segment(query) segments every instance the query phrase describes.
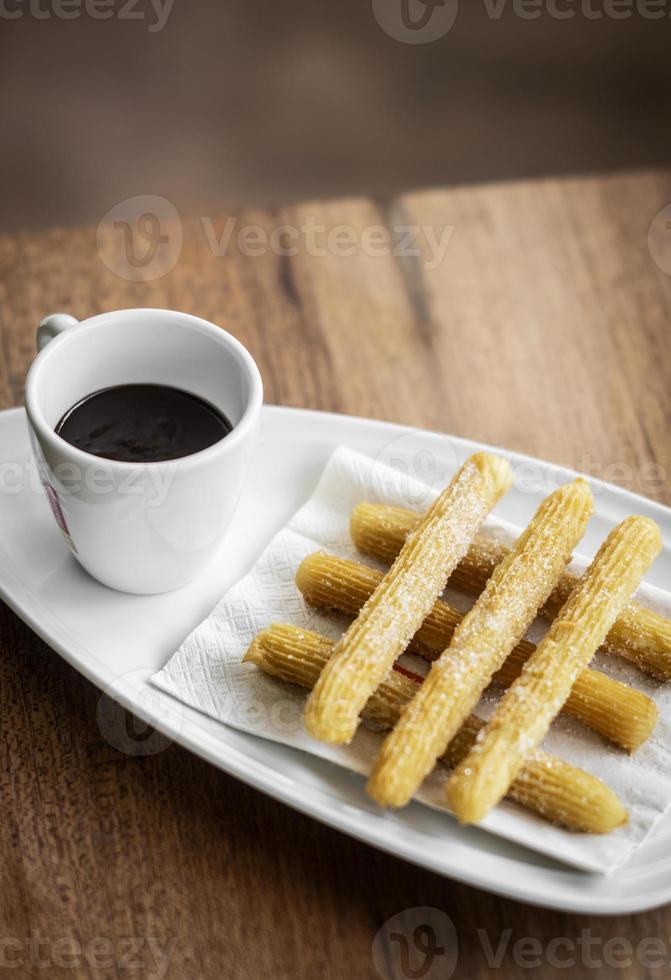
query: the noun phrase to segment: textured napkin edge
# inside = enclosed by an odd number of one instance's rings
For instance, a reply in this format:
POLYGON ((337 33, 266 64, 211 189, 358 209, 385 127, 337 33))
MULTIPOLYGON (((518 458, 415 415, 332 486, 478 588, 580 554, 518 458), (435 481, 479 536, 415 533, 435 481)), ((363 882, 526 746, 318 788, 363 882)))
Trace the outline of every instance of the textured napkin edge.
MULTIPOLYGON (((211 718, 215 723, 234 728, 239 731, 302 750, 363 775, 368 771, 359 760, 348 760, 325 753, 321 744, 310 739, 309 744, 300 745, 266 732, 256 731, 236 723, 234 718, 223 719, 216 713, 221 708, 215 703, 206 708, 202 702, 202 689, 193 697, 177 685, 170 673, 179 654, 184 652, 200 629, 216 617, 218 611, 223 611, 232 594, 244 587, 245 583, 255 572, 262 559, 271 554, 277 540, 286 532, 302 536, 312 551, 316 548, 334 548, 343 554, 343 541, 337 543, 326 534, 317 539, 312 535, 303 534, 299 529, 307 516, 324 505, 323 494, 333 476, 333 470, 342 463, 354 460, 372 475, 377 466, 390 472, 388 483, 395 471, 376 460, 340 446, 328 460, 317 484, 310 497, 294 514, 282 530, 275 535, 258 556, 250 572, 244 576, 223 595, 210 614, 189 636, 164 668, 150 679, 156 686, 211 718)), ((499 819, 494 818, 495 826, 489 826, 492 818, 488 818, 478 826, 516 844, 546 855, 559 862, 590 872, 608 874, 624 864, 635 850, 650 836, 669 808, 669 802, 663 810, 642 806, 638 816, 641 820, 645 811, 655 814, 641 839, 618 840, 618 854, 593 860, 584 853, 572 855, 568 841, 594 840, 592 836, 564 831, 512 803, 503 802, 494 812, 500 816, 508 808, 514 814, 512 830, 506 831, 499 819), (560 854, 546 840, 525 840, 519 821, 534 821, 534 833, 545 836, 541 829, 549 828, 551 837, 561 833, 564 843, 564 852, 560 854)), ((512 537, 519 533, 520 528, 506 521, 490 516, 483 527, 486 532, 512 537)), ((653 606, 664 597, 668 603, 668 596, 663 591, 652 586, 644 586, 637 595, 652 599, 648 604, 653 606)), ((447 807, 423 798, 423 789, 415 796, 418 801, 451 816, 447 807)), ((422 492, 435 496, 436 492, 425 484, 407 477, 422 492)), ((588 564, 585 559, 577 558, 571 565, 579 572, 588 564)), ((278 691, 286 692, 289 686, 268 677, 278 685, 278 691)), ((358 500, 371 494, 368 486, 358 500)), ((399 500, 400 506, 408 506, 403 500, 399 500)), ((358 553, 350 541, 352 553, 358 553)), ((303 702, 308 694, 301 692, 303 702)))

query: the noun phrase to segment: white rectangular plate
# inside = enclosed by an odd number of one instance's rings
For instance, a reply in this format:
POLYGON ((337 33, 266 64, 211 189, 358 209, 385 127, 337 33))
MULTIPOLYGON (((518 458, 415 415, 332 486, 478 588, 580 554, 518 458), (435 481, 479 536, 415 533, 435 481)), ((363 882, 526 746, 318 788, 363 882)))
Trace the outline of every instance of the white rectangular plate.
MULTIPOLYGON (((198 580, 176 593, 149 597, 130 596, 107 589, 91 579, 69 555, 31 470, 25 415, 21 408, 0 413, 0 595, 48 644, 106 693, 170 738, 260 790, 344 832, 436 872, 503 895, 549 907, 587 913, 616 914, 643 910, 671 901, 671 815, 667 815, 625 865, 606 877, 577 872, 475 828, 462 828, 443 815, 415 804, 398 813, 381 813, 365 795, 363 780, 302 752, 232 730, 183 705, 149 684, 149 677, 162 667, 187 634, 205 617, 223 592, 248 571, 265 545, 312 492, 330 453, 340 444, 392 463, 397 457, 417 468, 414 474, 429 482, 453 471, 455 463, 486 445, 376 421, 276 407, 265 407, 259 445, 234 523, 216 560, 198 580)), ((650 515, 663 528, 664 550, 647 580, 662 588, 671 578, 671 510, 610 485, 593 481, 597 510, 580 550, 591 554, 614 523, 633 512, 650 515)), ((536 503, 559 482, 572 476, 571 471, 501 450, 525 475, 526 489, 513 488, 496 512, 517 526, 528 512, 530 498, 536 503)))

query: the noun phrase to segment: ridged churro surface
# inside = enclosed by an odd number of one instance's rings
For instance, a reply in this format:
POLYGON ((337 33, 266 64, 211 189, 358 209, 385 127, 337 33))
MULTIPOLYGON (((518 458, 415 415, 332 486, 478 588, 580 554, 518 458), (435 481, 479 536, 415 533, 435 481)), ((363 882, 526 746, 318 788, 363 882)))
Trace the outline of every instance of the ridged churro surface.
MULTIPOLYGON (((609 740, 629 751, 634 751, 652 734, 659 713, 654 702, 643 693, 588 667, 580 673, 565 704, 565 710, 609 740)), ((355 616, 380 583, 384 573, 364 565, 328 554, 317 552, 303 560, 296 574, 296 581, 307 602, 313 605, 355 616)), ((463 618, 463 614, 439 599, 412 640, 410 649, 432 660, 447 647, 456 629, 463 618)), ((493 679, 508 688, 518 676, 524 665, 535 650, 535 645, 522 639, 493 679)))
POLYGON ((331 743, 349 742, 356 730, 360 713, 368 698, 406 647, 443 589, 449 576, 466 552, 483 520, 512 482, 511 468, 506 461, 486 453, 477 453, 469 459, 423 518, 415 532, 408 536, 395 562, 341 639, 309 697, 305 711, 305 727, 315 737, 331 743))
POLYGON ((449 647, 432 666, 427 679, 383 744, 368 784, 369 794, 383 806, 401 806, 406 804, 475 706, 482 692, 517 643, 558 580, 592 513, 593 501, 587 481, 580 479, 560 488, 542 502, 534 517, 508 554, 493 572, 482 594, 456 630, 449 647))
MULTIPOLYGON (((604 641, 604 647, 610 653, 627 659, 649 674, 661 680, 671 680, 671 620, 632 600, 623 610, 604 641)), ((416 526, 422 515, 403 508, 362 502, 352 512, 350 525, 353 541, 360 550, 386 561, 393 561, 407 536, 416 526)), ((506 545, 478 536, 451 578, 450 583, 467 591, 479 594, 498 563, 509 550, 506 545)), ((577 577, 567 569, 540 612, 550 623, 564 603, 577 582, 577 577)))
MULTIPOLYGON (((606 833, 627 821, 627 814, 615 794, 597 778, 557 758, 537 751, 525 763, 510 789, 509 796, 521 805, 535 811, 546 819, 578 832, 606 833)), ((266 673, 308 689, 312 688, 333 651, 334 643, 320 634, 283 624, 274 624, 255 637, 244 659, 255 664, 266 673)), ((362 716, 382 728, 393 728, 404 707, 412 698, 423 678, 417 675, 392 669, 369 699, 362 716)), ((471 715, 449 745, 441 761, 451 766, 459 763, 472 747, 484 722, 471 715)))
POLYGON ((563 706, 579 673, 591 659, 661 548, 661 536, 657 524, 645 517, 630 517, 613 530, 601 547, 594 560, 574 589, 546 635, 525 665, 521 674, 504 696, 493 716, 467 756, 449 781, 447 791, 450 807, 463 823, 479 822, 507 792, 527 756, 535 750, 545 736, 551 723, 563 706))

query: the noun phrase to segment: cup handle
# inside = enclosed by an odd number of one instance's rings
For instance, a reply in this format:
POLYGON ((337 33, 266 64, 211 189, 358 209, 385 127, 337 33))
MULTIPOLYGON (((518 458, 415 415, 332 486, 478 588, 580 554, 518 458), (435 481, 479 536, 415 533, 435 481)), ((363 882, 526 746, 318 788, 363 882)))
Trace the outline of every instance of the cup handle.
POLYGON ((48 342, 56 337, 68 328, 79 322, 76 318, 67 314, 60 313, 48 316, 41 321, 38 327, 36 337, 36 341, 38 352, 42 350, 48 342))

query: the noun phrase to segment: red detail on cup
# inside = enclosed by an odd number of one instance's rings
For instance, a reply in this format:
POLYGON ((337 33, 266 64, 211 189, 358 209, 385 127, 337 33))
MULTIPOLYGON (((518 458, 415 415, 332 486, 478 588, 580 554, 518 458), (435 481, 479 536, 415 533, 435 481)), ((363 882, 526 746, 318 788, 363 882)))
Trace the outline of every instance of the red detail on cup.
POLYGON ((43 485, 56 521, 59 526, 64 533, 70 536, 66 520, 57 493, 48 481, 43 481, 43 485))

